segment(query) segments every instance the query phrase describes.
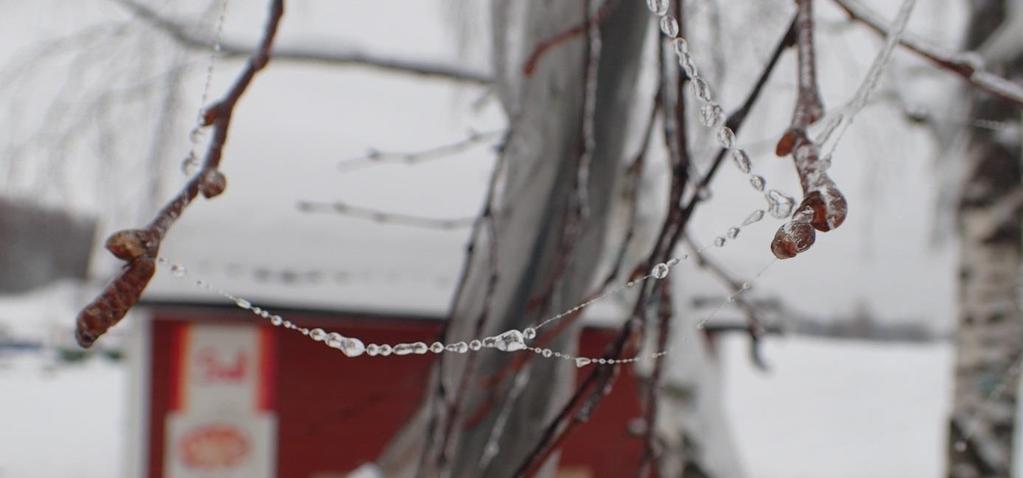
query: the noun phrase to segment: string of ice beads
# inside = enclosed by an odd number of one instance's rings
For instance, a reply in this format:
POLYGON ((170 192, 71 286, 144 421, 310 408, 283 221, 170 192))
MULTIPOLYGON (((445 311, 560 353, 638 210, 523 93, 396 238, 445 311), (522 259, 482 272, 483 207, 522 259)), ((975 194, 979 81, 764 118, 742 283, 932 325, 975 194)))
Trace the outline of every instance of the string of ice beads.
POLYGON ((181 166, 182 172, 187 175, 191 175, 198 166, 199 162, 197 148, 204 135, 204 125, 205 107, 209 97, 216 61, 216 57, 222 49, 222 42, 223 26, 225 22, 229 0, 222 0, 220 11, 219 15, 214 26, 213 42, 206 67, 204 82, 200 97, 199 107, 195 125, 189 134, 190 144, 190 150, 181 166))
MULTIPOLYGON (((668 353, 668 350, 620 359, 579 356, 526 344, 537 336, 537 329, 577 311, 598 300, 624 288, 620 287, 606 292, 597 297, 542 322, 538 325, 520 330, 512 329, 490 337, 446 344, 439 342, 428 344, 422 341, 396 344, 366 344, 358 338, 345 336, 339 333, 326 331, 321 328, 310 328, 299 326, 281 316, 263 308, 253 305, 250 301, 213 286, 209 281, 195 280, 195 286, 221 296, 231 301, 238 307, 269 321, 272 325, 295 331, 327 346, 338 350, 347 357, 353 358, 364 355, 376 357, 415 355, 424 355, 428 353, 465 353, 491 349, 507 352, 529 351, 546 358, 556 358, 574 362, 577 367, 584 367, 591 364, 626 364, 659 357, 668 353)), ((643 280, 652 279, 658 280, 666 278, 670 272, 671 267, 681 262, 680 258, 674 258, 668 262, 657 264, 648 275, 628 282, 625 287, 631 287, 643 280)), ((170 271, 174 277, 185 278, 188 270, 183 266, 160 257, 157 262, 163 265, 170 264, 170 271)))
MULTIPOLYGON (((690 87, 693 93, 702 103, 698 116, 704 125, 714 130, 717 143, 726 150, 738 170, 747 176, 750 186, 758 192, 763 193, 767 204, 767 212, 779 219, 787 218, 791 213, 796 201, 789 196, 775 189, 765 191, 767 184, 765 177, 753 173, 750 157, 746 151, 737 145, 734 131, 726 124, 724 110, 714 98, 709 84, 701 76, 689 49, 687 40, 679 35, 680 31, 678 20, 669 11, 669 0, 647 0, 648 9, 658 18, 659 28, 663 34, 672 40, 673 50, 679 65, 690 79, 690 87)), ((726 242, 725 237, 717 237, 714 245, 726 242)), ((763 210, 757 210, 762 218, 763 210)), ((738 234, 737 227, 734 234, 738 234)))
MULTIPOLYGON (((688 253, 674 258, 654 266, 648 274, 606 291, 591 299, 547 319, 534 326, 520 330, 512 329, 490 337, 446 344, 436 341, 428 345, 422 341, 393 344, 366 344, 358 338, 345 336, 336 332, 328 332, 320 328, 310 328, 299 326, 279 315, 254 305, 250 301, 213 286, 209 282, 199 279, 194 281, 196 286, 221 296, 233 302, 236 306, 270 322, 274 326, 292 330, 335 349, 350 358, 366 355, 371 357, 386 356, 424 355, 428 353, 465 353, 491 349, 507 352, 529 351, 546 358, 562 359, 574 362, 577 367, 581 368, 591 364, 625 364, 654 359, 669 353, 671 349, 620 359, 579 356, 540 347, 531 346, 526 343, 536 338, 538 329, 581 310, 610 295, 649 279, 659 280, 667 278, 672 268, 688 258, 688 253)), ((707 321, 713 319, 726 303, 733 302, 736 297, 750 289, 750 282, 744 282, 742 286, 717 307, 711 315, 697 323, 697 328, 702 328, 707 321)), ((175 278, 184 278, 188 273, 184 266, 159 256, 158 263, 162 265, 171 264, 170 271, 175 278)), ((750 280, 757 280, 774 261, 773 260, 750 280)))

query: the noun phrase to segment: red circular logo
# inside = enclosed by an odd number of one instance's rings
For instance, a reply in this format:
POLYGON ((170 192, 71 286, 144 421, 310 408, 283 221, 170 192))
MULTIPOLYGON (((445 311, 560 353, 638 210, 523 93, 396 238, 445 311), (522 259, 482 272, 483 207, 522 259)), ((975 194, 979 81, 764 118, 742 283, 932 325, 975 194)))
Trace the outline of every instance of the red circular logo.
POLYGON ((180 456, 185 465, 191 468, 206 469, 231 468, 241 463, 249 452, 251 447, 246 433, 233 425, 225 424, 212 424, 195 428, 184 435, 179 442, 180 456))

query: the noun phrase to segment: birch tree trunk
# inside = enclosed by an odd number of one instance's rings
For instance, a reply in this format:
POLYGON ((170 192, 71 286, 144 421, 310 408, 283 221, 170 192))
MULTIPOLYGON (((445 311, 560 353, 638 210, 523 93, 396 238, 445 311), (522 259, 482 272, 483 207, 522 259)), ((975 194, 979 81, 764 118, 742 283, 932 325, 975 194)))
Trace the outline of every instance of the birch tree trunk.
MULTIPOLYGON (((1021 181, 1020 139, 1018 133, 973 128, 968 141, 963 189, 958 208, 960 243, 960 309, 956 337, 955 386, 948 452, 948 476, 955 478, 994 477, 1011 477, 1014 426, 1017 411, 1018 365, 1023 344, 1023 319, 1018 300, 1019 277, 1021 264, 1021 181)), ((971 14, 966 47, 978 51, 1004 20, 1008 3, 1004 0, 978 0, 970 2, 971 14)), ((971 117, 1000 121, 1019 121, 1019 112, 1005 102, 973 91, 969 96, 971 117)), ((1023 51, 1017 48, 1015 54, 987 67, 1018 81, 1022 71, 1023 51)))

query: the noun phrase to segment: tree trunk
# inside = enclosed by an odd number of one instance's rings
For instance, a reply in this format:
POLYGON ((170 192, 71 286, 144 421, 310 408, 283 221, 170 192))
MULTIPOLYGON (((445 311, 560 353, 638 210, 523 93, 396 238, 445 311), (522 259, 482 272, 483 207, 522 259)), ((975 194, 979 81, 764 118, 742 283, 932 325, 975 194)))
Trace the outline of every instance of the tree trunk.
MULTIPOLYGON (((494 335, 510 329, 523 329, 585 300, 595 283, 595 272, 602 256, 615 183, 623 162, 628 120, 632 111, 644 37, 651 20, 643 2, 617 2, 600 25, 602 47, 598 67, 594 122, 595 147, 587 176, 577 174, 583 145, 583 108, 587 59, 585 33, 547 49, 531 76, 523 73, 524 58, 542 42, 584 23, 587 2, 546 1, 514 2, 495 0, 493 6, 497 92, 509 117, 510 132, 502 154, 506 170, 500 186, 499 204, 494 208, 493 238, 484 233, 471 247, 475 250, 463 293, 455 304, 444 336, 447 343, 494 335), (586 215, 574 222, 580 196, 587 197, 586 215), (581 196, 574 186, 578 177, 588 177, 587 194, 581 196), (487 293, 492 261, 497 266, 493 292, 487 293)), ((576 367, 568 361, 533 358, 514 374, 506 368, 518 355, 486 350, 473 354, 443 354, 420 410, 378 460, 387 476, 509 477, 524 461, 546 426, 566 401, 575 384, 576 367), (438 380, 443 384, 443 396, 435 392, 438 380)), ((572 327, 546 346, 572 354, 578 341, 578 327, 572 327)), ((553 470, 555 459, 544 469, 553 470)))
MULTIPOLYGON (((960 243, 960 307, 956 337, 955 387, 948 448, 948 476, 958 478, 1011 477, 1013 439, 1017 409, 1018 365, 1023 344, 1023 320, 1018 301, 1019 276, 1021 269, 1021 221, 1019 207, 1021 194, 1020 137, 1006 132, 973 128, 968 139, 964 184, 958 208, 960 243)), ((1006 0, 977 0, 970 3, 971 15, 966 47, 976 51, 999 27, 1005 17, 1006 0)), ((1011 105, 985 94, 970 92, 970 117, 1001 121, 1017 121, 1019 113, 1011 105)), ((1018 49, 1014 57, 988 67, 1018 80, 1023 56, 1018 49)))

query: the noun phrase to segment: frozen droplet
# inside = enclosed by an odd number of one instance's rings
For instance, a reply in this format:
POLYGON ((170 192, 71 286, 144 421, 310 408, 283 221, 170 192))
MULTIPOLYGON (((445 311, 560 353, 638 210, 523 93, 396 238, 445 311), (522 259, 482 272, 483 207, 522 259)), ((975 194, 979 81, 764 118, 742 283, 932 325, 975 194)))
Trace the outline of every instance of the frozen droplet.
POLYGON ((529 327, 525 329, 524 329, 522 333, 523 337, 527 340, 531 340, 535 338, 537 333, 535 329, 536 328, 529 327))
POLYGON ((727 126, 722 126, 717 130, 716 135, 719 144, 722 148, 729 149, 733 148, 735 145, 735 135, 732 129, 727 126))
POLYGON ((324 330, 320 328, 315 328, 309 331, 309 336, 312 340, 317 341, 322 341, 326 338, 326 334, 324 330))
POLYGON ((700 109, 700 118, 703 124, 708 127, 716 127, 724 121, 724 114, 723 109, 718 105, 713 103, 709 103, 703 105, 700 109))
POLYGON ((744 150, 740 148, 736 148, 731 151, 731 154, 733 161, 738 169, 745 174, 749 174, 751 170, 751 161, 749 156, 744 150))
POLYGON ((757 209, 750 213, 742 223, 743 226, 747 226, 755 223, 760 221, 764 217, 765 211, 761 209, 757 209))
POLYGON ((370 344, 366 346, 366 353, 370 356, 374 356, 378 355, 380 351, 380 347, 378 345, 374 344, 370 344))
POLYGON ((590 364, 591 364, 592 360, 590 358, 582 357, 578 357, 574 359, 577 367, 581 368, 590 364))
POLYGON ((422 342, 416 342, 411 345, 413 353, 421 355, 426 353, 430 350, 426 343, 422 342))
POLYGON ((715 238, 713 242, 714 246, 718 247, 722 247, 725 245, 726 241, 725 237, 719 236, 715 238))
POLYGON ((283 322, 283 318, 279 315, 274 315, 269 318, 272 325, 276 326, 280 326, 283 322))
POLYGON ((769 208, 769 213, 773 216, 780 219, 786 218, 790 215, 795 204, 794 199, 775 189, 771 189, 766 195, 769 208))
POLYGON ((236 298, 235 300, 235 304, 240 308, 245 309, 249 309, 251 308, 251 304, 248 300, 241 298, 236 298))
POLYGON ((600 358, 595 361, 599 364, 604 364, 608 363, 608 360, 604 358, 600 358))
POLYGON ((749 282, 743 282, 741 286, 742 291, 743 290, 747 290, 751 288, 751 286, 749 282))
POLYGON ((703 79, 697 76, 696 76, 691 79, 691 88, 693 92, 699 99, 705 103, 709 103, 711 100, 711 90, 709 84, 703 79))
POLYGON ((473 351, 479 351, 482 347, 482 343, 479 339, 475 339, 471 341, 470 341, 468 345, 469 349, 473 351))
POLYGON ((669 0, 647 0, 647 5, 650 11, 656 15, 661 16, 666 14, 669 8, 669 0))
POLYGON ((360 339, 349 337, 345 337, 342 341, 341 351, 348 357, 356 357, 361 355, 367 350, 364 344, 360 339))
POLYGON ((660 263, 655 265, 651 272, 651 276, 657 279, 663 279, 667 277, 670 271, 670 269, 668 265, 664 263, 660 263))
MULTIPOLYGON (((182 161, 181 166, 181 170, 184 175, 191 176, 198 169, 199 163, 198 159, 194 152, 190 152, 188 156, 182 161)), ((198 139, 197 138, 192 140, 197 143, 198 139)), ((199 130, 193 130, 193 132, 197 132, 199 130)))
POLYGON ((675 38, 679 33, 679 25, 677 21, 673 16, 669 15, 665 15, 660 18, 660 22, 659 22, 661 31, 667 36, 671 38, 675 38))
POLYGON ((201 194, 207 198, 212 198, 222 194, 226 187, 226 178, 224 174, 214 169, 210 169, 204 173, 199 183, 199 189, 201 194))
POLYGON ((729 239, 736 239, 740 232, 740 228, 736 227, 733 227, 729 228, 726 234, 729 239))
POLYGON ((699 71, 694 59, 691 54, 685 53, 678 55, 678 62, 680 67, 682 67, 687 77, 692 78, 699 78, 699 71))
POLYGON ((509 352, 522 350, 526 348, 522 332, 515 330, 508 330, 497 337, 496 345, 495 345, 498 350, 509 352))
POLYGON ((342 343, 344 338, 340 333, 332 332, 327 334, 325 341, 326 345, 331 348, 340 349, 342 348, 342 343))
POLYGON ((750 176, 750 183, 753 188, 758 191, 763 191, 765 187, 766 183, 765 179, 761 176, 757 175, 750 176))
MULTIPOLYGON (((460 347, 458 346, 461 344, 465 344, 465 342, 461 342, 457 343, 449 344, 445 347, 445 351, 457 353, 463 353, 459 351, 460 347)), ((466 349, 468 349, 468 345, 466 345, 466 349)))
POLYGON ((672 41, 675 53, 680 56, 688 54, 689 50, 687 40, 684 38, 679 37, 672 41))
POLYGON ((494 348, 496 345, 497 340, 496 337, 485 337, 482 342, 482 346, 486 348, 494 348))
POLYGON ((430 347, 430 351, 434 352, 435 353, 442 353, 444 350, 444 345, 440 342, 433 342, 430 347))
POLYGON ((379 355, 384 356, 390 356, 393 350, 391 346, 387 344, 383 344, 379 346, 379 355))
POLYGON ((698 198, 703 201, 709 200, 712 196, 712 193, 709 187, 704 186, 697 189, 696 193, 698 198))
POLYGON ((184 266, 177 264, 171 265, 171 273, 176 277, 180 278, 185 276, 187 272, 186 268, 184 266))
POLYGON ((413 345, 408 343, 400 343, 393 346, 393 354, 401 356, 412 354, 414 351, 413 345))
POLYGON ((546 348, 542 350, 541 355, 545 358, 549 358, 553 355, 553 351, 548 348, 546 348))

